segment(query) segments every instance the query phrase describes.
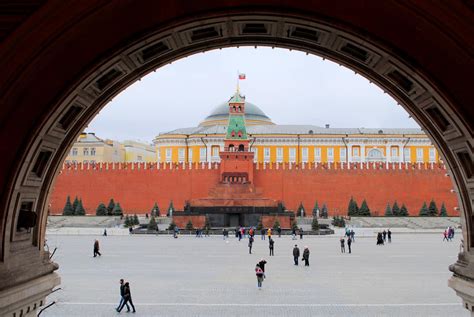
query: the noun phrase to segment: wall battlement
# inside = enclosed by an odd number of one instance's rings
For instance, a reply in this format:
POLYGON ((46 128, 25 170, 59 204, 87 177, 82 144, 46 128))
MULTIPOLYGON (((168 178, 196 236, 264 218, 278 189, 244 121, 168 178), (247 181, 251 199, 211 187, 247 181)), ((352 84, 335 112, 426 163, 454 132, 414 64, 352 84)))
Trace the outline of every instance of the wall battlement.
MULTIPOLYGON (((296 210, 302 202, 309 216, 317 200, 319 205, 326 204, 330 215, 343 215, 347 213, 347 205, 352 196, 360 205, 365 198, 373 215, 383 215, 387 204, 397 201, 398 205, 405 204, 411 215, 417 215, 423 203, 434 199, 440 209, 441 203, 445 203, 449 215, 455 216, 459 215, 456 193, 454 193, 451 180, 444 164, 375 163, 325 164, 267 164, 254 164, 254 188, 264 197, 278 201, 283 201, 288 210, 296 210)), ((57 179, 50 196, 51 214, 61 214, 68 195, 73 199, 77 196, 82 198, 87 214, 94 214, 99 203, 107 204, 111 197, 120 203, 126 213, 148 214, 156 201, 164 214, 172 200, 176 209, 182 210, 186 201, 208 197, 211 191, 220 180, 220 163, 165 164, 147 163, 98 163, 91 164, 64 165, 57 179)))
MULTIPOLYGON (((445 164, 435 163, 401 163, 364 162, 342 163, 337 162, 335 163, 254 163, 254 168, 259 171, 276 170, 292 170, 296 171, 301 170, 394 170, 446 170, 445 164)), ((152 170, 158 171, 175 170, 218 170, 221 164, 217 162, 183 163, 153 163, 139 162, 133 163, 129 162, 127 163, 84 163, 70 164, 64 163, 61 170, 73 170, 77 171, 90 170, 103 171, 134 170, 141 171, 152 170)))

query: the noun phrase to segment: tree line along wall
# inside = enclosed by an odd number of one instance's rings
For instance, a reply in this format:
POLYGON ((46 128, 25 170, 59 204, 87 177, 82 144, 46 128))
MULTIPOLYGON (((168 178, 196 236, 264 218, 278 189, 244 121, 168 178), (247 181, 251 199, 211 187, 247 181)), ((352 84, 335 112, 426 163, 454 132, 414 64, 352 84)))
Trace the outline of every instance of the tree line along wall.
MULTIPOLYGON (((391 164, 379 163, 360 164, 312 164, 308 165, 274 164, 255 164, 254 184, 264 197, 284 202, 287 209, 296 211, 301 202, 309 216, 317 199, 320 207, 326 203, 330 215, 346 215, 349 201, 352 195, 359 205, 366 199, 373 215, 383 215, 387 204, 393 205, 395 199, 400 206, 404 203, 408 208, 410 215, 417 215, 423 203, 434 199, 440 209, 441 203, 445 203, 449 215, 458 216, 459 212, 453 209, 458 206, 455 193, 452 192, 452 183, 444 166, 439 164, 391 164)), ((68 195, 73 199, 76 195, 81 198, 87 214, 95 214, 96 207, 102 202, 107 204, 110 198, 120 202, 125 214, 140 214, 149 213, 156 201, 163 215, 172 199, 175 209, 182 210, 185 202, 190 199, 207 197, 210 189, 219 182, 219 163, 194 164, 110 163, 107 164, 64 166, 57 178, 50 196, 50 214, 61 214, 68 195)))

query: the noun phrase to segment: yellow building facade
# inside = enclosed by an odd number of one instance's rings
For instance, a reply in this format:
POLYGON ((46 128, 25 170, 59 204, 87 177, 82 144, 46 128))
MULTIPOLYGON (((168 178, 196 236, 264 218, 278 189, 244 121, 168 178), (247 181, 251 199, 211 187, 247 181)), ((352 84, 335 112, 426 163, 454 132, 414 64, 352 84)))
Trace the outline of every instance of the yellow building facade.
POLYGON ((121 143, 117 141, 101 139, 94 134, 96 133, 82 133, 74 144, 66 158, 65 163, 73 164, 76 163, 94 163, 117 162, 156 162, 156 154, 153 146, 134 141, 125 141, 121 143))
MULTIPOLYGON (((392 128, 369 129, 365 128, 331 128, 328 124, 323 127, 312 125, 275 125, 271 120, 262 110, 252 103, 245 102, 245 117, 248 134, 251 140, 250 147, 255 154, 255 162, 279 163, 290 163, 363 162, 386 162, 435 163, 441 161, 438 152, 428 138, 421 129, 407 128, 396 129, 392 128)), ((159 134, 154 140, 157 162, 171 162, 175 163, 190 162, 219 162, 219 151, 223 151, 228 117, 228 103, 223 103, 217 107, 196 127, 178 129, 168 132, 159 134)))

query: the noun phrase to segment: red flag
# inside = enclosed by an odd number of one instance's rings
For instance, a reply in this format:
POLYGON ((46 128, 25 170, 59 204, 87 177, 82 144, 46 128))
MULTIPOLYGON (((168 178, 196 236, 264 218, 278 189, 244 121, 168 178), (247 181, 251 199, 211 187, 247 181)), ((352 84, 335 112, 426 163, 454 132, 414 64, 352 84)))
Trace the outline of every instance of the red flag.
POLYGON ((239 77, 239 80, 243 80, 246 79, 246 75, 243 73, 239 73, 238 77, 239 75, 238 79, 239 77))

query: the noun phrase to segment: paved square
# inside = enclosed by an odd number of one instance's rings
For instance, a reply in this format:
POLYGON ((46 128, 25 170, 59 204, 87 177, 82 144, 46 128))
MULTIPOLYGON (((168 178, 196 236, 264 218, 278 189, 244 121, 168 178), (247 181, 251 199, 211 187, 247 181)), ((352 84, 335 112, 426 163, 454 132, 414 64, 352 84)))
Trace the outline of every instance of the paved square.
MULTIPOLYGON (((60 264, 59 274, 62 278, 62 289, 48 297, 48 302, 58 301, 40 316, 118 316, 114 309, 119 301, 119 278, 130 281, 133 301, 137 309, 137 316, 384 316, 469 316, 468 311, 463 309, 460 298, 446 285, 450 275, 448 265, 454 263, 459 249, 459 234, 451 243, 443 242, 441 234, 394 234, 391 245, 376 246, 374 237, 356 237, 352 254, 341 254, 337 235, 326 237, 305 236, 303 240, 292 241, 290 237, 275 238, 275 257, 268 257, 268 241, 256 236, 252 255, 248 255, 247 240, 238 241, 232 236, 227 244, 218 236, 199 238, 184 235, 175 240, 170 236, 69 236, 49 235, 48 242, 50 248, 58 247, 54 260, 60 264), (310 267, 293 266, 292 247, 296 242, 301 248, 307 245, 310 249, 310 267), (260 292, 256 286, 255 265, 263 256, 267 261, 267 277, 260 292), (100 240, 102 257, 92 258, 92 245, 95 238, 100 240)), ((121 314, 127 315, 125 308, 121 314)))

